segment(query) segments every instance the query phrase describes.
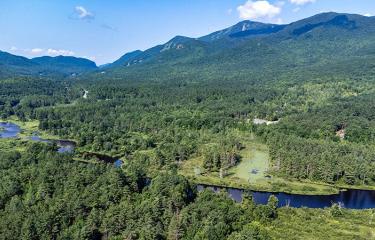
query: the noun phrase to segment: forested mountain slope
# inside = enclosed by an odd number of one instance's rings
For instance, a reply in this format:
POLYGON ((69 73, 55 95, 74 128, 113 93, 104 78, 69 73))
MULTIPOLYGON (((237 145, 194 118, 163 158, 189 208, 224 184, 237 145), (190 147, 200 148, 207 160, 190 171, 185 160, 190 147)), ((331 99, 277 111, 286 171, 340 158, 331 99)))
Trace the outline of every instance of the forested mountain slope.
MULTIPOLYGON (((177 37, 165 45, 160 45, 142 53, 138 52, 132 57, 137 59, 137 63, 109 66, 104 74, 88 74, 89 79, 82 77, 80 83, 91 87, 92 98, 100 101, 96 106, 85 105, 85 112, 81 108, 44 111, 37 113, 45 129, 53 129, 60 134, 80 139, 81 145, 91 145, 94 150, 120 151, 122 143, 127 146, 126 152, 133 157, 139 157, 131 153, 137 149, 155 149, 165 162, 183 161, 206 152, 214 153, 216 148, 206 150, 207 135, 214 139, 230 139, 220 143, 223 152, 231 151, 235 159, 236 141, 230 133, 230 129, 237 128, 239 123, 257 117, 272 120, 282 119, 276 126, 252 126, 252 131, 263 138, 268 145, 276 174, 333 183, 338 182, 349 184, 372 184, 375 179, 371 144, 375 143, 371 128, 375 125, 375 118, 368 111, 374 90, 375 30, 374 23, 375 19, 358 15, 324 13, 284 26, 278 31, 256 36, 226 37, 213 41, 177 37), (141 133, 144 144, 138 145, 131 140, 134 130, 141 133), (345 130, 345 142, 340 143, 337 132, 345 130), (87 131, 80 133, 75 130, 83 125, 87 131), (106 124, 95 125, 100 119, 106 119, 106 124), (146 56, 141 62, 137 54, 146 56), (68 122, 60 121, 66 117, 68 122), (75 111, 80 111, 79 118, 75 111), (326 156, 331 156, 329 162, 326 156), (100 136, 95 135, 99 130, 100 136)), ((234 163, 228 157, 208 166, 208 171, 231 167, 234 163)), ((213 158, 205 156, 208 160, 213 158)))
MULTIPOLYGON (((156 46, 144 51, 139 50, 126 54, 115 62, 104 67, 105 70, 110 72, 110 78, 135 78, 152 80, 163 79, 163 80, 172 79, 176 74, 189 76, 193 78, 213 79, 225 75, 225 78, 241 80, 244 76, 266 74, 266 80, 272 79, 276 72, 280 74, 290 74, 291 70, 314 72, 316 68, 323 71, 339 73, 343 70, 350 72, 369 68, 368 63, 373 55, 375 30, 374 28, 375 18, 358 15, 333 13, 324 13, 286 25, 265 24, 256 22, 244 21, 233 26, 196 39, 180 36, 175 37, 166 43, 156 46), (361 59, 369 60, 363 65, 358 63, 361 59), (153 73, 153 77, 146 76, 151 72, 153 73)), ((69 57, 45 57, 29 59, 1 52, 0 70, 2 75, 14 75, 63 73, 67 75, 93 71, 97 69, 94 63, 85 59, 69 57)), ((96 73, 100 76, 100 70, 96 73)))
POLYGON ((151 49, 144 52, 147 56, 137 55, 122 65, 115 65, 109 68, 111 78, 135 79, 142 80, 172 80, 185 75, 185 79, 194 80, 200 79, 204 81, 221 79, 254 81, 261 78, 263 83, 274 80, 276 75, 280 78, 284 76, 290 78, 290 75, 296 74, 300 77, 314 77, 314 73, 318 70, 327 74, 355 73, 361 75, 373 70, 371 63, 374 57, 375 19, 358 15, 331 13, 325 13, 284 26, 271 25, 266 28, 281 28, 274 32, 270 31, 260 35, 245 35, 237 38, 231 35, 243 33, 236 27, 230 28, 238 31, 217 40, 206 40, 209 36, 198 39, 185 39, 184 43, 175 42, 175 48, 166 48, 171 42, 151 49))
POLYGON ((287 25, 272 25, 245 21, 227 29, 196 39, 178 36, 168 42, 145 51, 136 51, 125 55, 117 61, 98 70, 89 60, 44 57, 32 60, 0 52, 0 107, 1 121, 14 121, 26 128, 32 123, 39 124, 38 131, 54 139, 69 139, 76 142, 75 152, 63 154, 56 152, 57 146, 33 142, 21 131, 19 138, 0 140, 0 239, 263 239, 374 239, 374 210, 355 211, 343 209, 338 205, 325 209, 278 207, 278 200, 272 196, 266 205, 256 205, 250 194, 244 193, 241 204, 231 200, 226 193, 215 193, 209 190, 197 192, 195 182, 231 186, 241 180, 236 171, 246 165, 241 171, 246 173, 241 187, 288 193, 298 190, 306 194, 317 193, 324 186, 337 190, 343 188, 375 189, 375 18, 346 14, 324 13, 287 25), (265 171, 260 182, 249 177, 255 169, 245 164, 254 157, 264 166, 265 171), (98 153, 120 158, 124 162, 120 169, 93 158, 98 153), (254 119, 274 123, 260 125, 254 119), (74 77, 66 77, 77 71, 82 73, 74 77))
POLYGON ((34 62, 38 64, 48 71, 55 72, 59 72, 69 74, 76 74, 94 70, 98 68, 97 67, 96 65, 93 61, 83 58, 79 58, 67 56, 61 56, 53 57, 43 56, 45 57, 41 57, 30 59, 34 62))
MULTIPOLYGON (((30 117, 39 120, 41 129, 50 131, 65 138, 76 139, 82 148, 125 155, 130 159, 139 158, 138 151, 151 151, 149 163, 154 168, 162 168, 194 157, 216 152, 216 147, 206 150, 207 138, 221 146, 221 150, 226 157, 209 165, 207 171, 217 171, 222 168, 229 168, 236 164, 238 152, 241 148, 233 131, 245 122, 257 117, 272 120, 282 119, 278 125, 266 127, 248 124, 245 128, 262 138, 268 145, 276 174, 333 183, 340 182, 371 185, 375 180, 372 148, 375 138, 372 130, 375 125, 375 119, 370 110, 374 92, 375 28, 375 19, 358 15, 324 13, 281 27, 276 31, 263 30, 278 27, 274 25, 245 22, 230 28, 230 34, 216 40, 201 40, 178 36, 168 42, 145 51, 137 51, 126 55, 113 65, 106 66, 106 71, 78 76, 73 83, 68 78, 56 84, 66 86, 43 92, 31 87, 33 92, 8 96, 4 90, 1 100, 1 110, 4 117, 15 115, 25 118, 30 117), (264 33, 232 37, 237 31, 246 32, 252 27, 264 33), (49 108, 44 106, 73 102, 65 107, 49 108), (337 135, 339 131, 345 131, 345 141, 341 143, 337 135), (86 100, 79 97, 88 88, 90 97, 86 100), (330 162, 325 156, 332 156, 330 162), (155 163, 158 158, 164 161, 155 163), (324 148, 325 155, 320 155, 324 148), (299 151, 305 154, 294 154, 299 151), (289 140, 279 142, 283 138, 289 140)), ((9 89, 21 81, 9 79, 2 84, 9 89)), ((206 155, 207 162, 214 159, 206 155)), ((48 62, 49 58, 36 59, 48 62)))
POLYGON ((243 37, 247 37, 263 35, 267 35, 281 31, 286 25, 268 24, 246 20, 235 25, 230 27, 210 34, 199 38, 198 39, 202 41, 213 42, 222 39, 238 38, 243 37))
POLYGON ((86 59, 66 56, 48 57, 39 57, 31 59, 14 55, 4 52, 0 52, 0 77, 19 76, 41 76, 46 75, 48 76, 57 75, 61 77, 65 76, 69 76, 72 74, 79 74, 84 72, 91 71, 97 69, 96 63, 86 59))

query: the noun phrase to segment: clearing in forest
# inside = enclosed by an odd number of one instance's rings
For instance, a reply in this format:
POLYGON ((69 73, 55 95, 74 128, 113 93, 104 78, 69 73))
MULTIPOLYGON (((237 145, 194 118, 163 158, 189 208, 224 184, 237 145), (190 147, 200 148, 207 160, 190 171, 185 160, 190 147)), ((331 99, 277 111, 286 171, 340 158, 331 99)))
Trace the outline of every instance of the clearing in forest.
POLYGON ((241 141, 244 145, 244 149, 241 150, 240 154, 242 158, 238 165, 228 169, 223 178, 220 178, 220 172, 209 172, 204 170, 203 165, 203 156, 199 156, 183 162, 181 163, 179 173, 191 179, 195 182, 201 184, 248 189, 256 191, 284 192, 289 193, 312 195, 323 194, 321 195, 332 194, 337 194, 338 190, 335 187, 324 184, 309 182, 303 182, 291 179, 286 179, 275 176, 269 176, 267 172, 270 166, 269 152, 267 146, 261 143, 253 137, 245 136, 241 136, 241 141))
POLYGON ((253 183, 259 180, 266 180, 266 176, 269 164, 269 156, 267 148, 265 145, 254 142, 247 142, 244 148, 241 152, 241 156, 242 158, 240 163, 235 167, 230 170, 230 172, 233 176, 238 178, 242 180, 248 181, 249 183, 253 183))
POLYGON ((180 172, 181 174, 195 178, 200 183, 209 184, 213 184, 236 187, 242 187, 249 186, 249 184, 264 184, 271 180, 266 177, 269 166, 269 155, 267 146, 254 139, 253 137, 242 137, 242 143, 244 144, 244 148, 240 151, 241 161, 234 167, 228 169, 223 179, 219 177, 219 172, 208 172, 203 169, 203 156, 197 157, 184 162, 180 167, 180 172), (198 171, 200 174, 196 174, 198 171))

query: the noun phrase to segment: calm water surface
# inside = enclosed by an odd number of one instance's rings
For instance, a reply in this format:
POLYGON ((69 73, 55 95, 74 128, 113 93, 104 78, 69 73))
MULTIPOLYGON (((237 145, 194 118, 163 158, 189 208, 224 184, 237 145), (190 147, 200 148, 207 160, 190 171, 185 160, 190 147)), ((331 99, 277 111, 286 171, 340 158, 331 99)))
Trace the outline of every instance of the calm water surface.
POLYGON ((15 138, 17 137, 21 130, 19 126, 15 124, 11 123, 4 122, 0 122, 0 138, 15 138))
MULTIPOLYGON (((302 207, 319 208, 329 207, 334 203, 341 203, 344 207, 354 209, 362 209, 375 208, 375 191, 357 190, 347 190, 335 195, 324 196, 316 195, 304 195, 280 193, 256 192, 255 191, 251 192, 256 203, 261 204, 266 204, 271 194, 275 195, 279 200, 279 206, 289 206, 298 208, 302 207)), ((58 152, 63 153, 73 153, 76 146, 75 142, 64 140, 51 140, 40 138, 37 134, 29 137, 31 140, 49 143, 56 143, 58 146, 58 152)), ((0 122, 0 138, 16 138, 22 129, 17 125, 12 123, 0 122)), ((229 196, 234 200, 238 202, 241 202, 244 190, 232 188, 224 188, 212 186, 198 185, 198 191, 201 191, 206 188, 210 189, 217 192, 221 190, 227 191, 229 196)), ((104 155, 100 156, 100 160, 110 163, 113 163, 116 168, 121 167, 123 161, 119 159, 115 159, 108 156, 104 155)))
POLYGON ((114 166, 117 168, 120 168, 122 166, 123 162, 121 159, 119 159, 114 162, 114 166))
MULTIPOLYGON (((44 139, 39 136, 36 133, 29 137, 30 140, 35 141, 49 143, 56 143, 58 147, 58 152, 61 153, 70 153, 74 152, 75 147, 76 143, 72 141, 62 140, 54 140, 44 139)), ((21 131, 21 127, 13 123, 4 122, 0 122, 0 138, 16 138, 21 131)))
MULTIPOLYGON (((315 208, 323 208, 332 206, 333 203, 340 203, 343 207, 353 209, 364 209, 375 208, 375 191, 359 190, 346 190, 348 191, 343 191, 338 194, 334 195, 323 196, 319 195, 301 195, 297 194, 275 193, 262 192, 250 191, 253 196, 255 202, 259 204, 266 204, 269 198, 272 194, 276 196, 279 200, 279 206, 288 206, 298 208, 302 207, 315 208)), ((212 186, 198 185, 198 191, 201 191, 206 188, 210 189, 216 192, 223 190, 228 192, 229 197, 238 202, 241 202, 244 190, 232 188, 224 188, 212 186)))

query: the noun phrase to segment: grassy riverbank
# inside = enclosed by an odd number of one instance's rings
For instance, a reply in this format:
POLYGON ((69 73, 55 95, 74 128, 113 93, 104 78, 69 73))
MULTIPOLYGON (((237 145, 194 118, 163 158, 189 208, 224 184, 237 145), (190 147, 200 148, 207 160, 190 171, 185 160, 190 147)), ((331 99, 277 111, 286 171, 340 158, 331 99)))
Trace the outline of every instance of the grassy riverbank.
POLYGON ((269 175, 268 172, 270 163, 267 146, 266 146, 255 139, 247 138, 245 142, 245 148, 240 153, 242 158, 240 163, 236 166, 228 169, 225 177, 220 178, 218 172, 208 172, 203 170, 203 157, 197 157, 184 162, 180 167, 180 173, 190 179, 194 182, 199 184, 214 185, 225 187, 229 187, 247 189, 257 191, 280 192, 309 195, 327 195, 339 193, 339 188, 332 185, 321 183, 317 183, 305 181, 289 180, 269 175), (203 172, 200 174, 196 174, 197 169, 203 172))
POLYGON ((229 187, 253 190, 255 191, 282 192, 294 194, 313 195, 329 195, 339 193, 340 189, 350 189, 375 190, 375 186, 361 185, 329 184, 321 182, 313 182, 306 180, 286 179, 268 174, 269 166, 269 158, 267 146, 266 146, 253 138, 245 138, 245 147, 240 153, 242 158, 240 163, 238 165, 227 170, 227 175, 220 179, 219 172, 210 172, 204 171, 203 164, 203 157, 197 157, 184 162, 180 166, 179 172, 190 179, 197 184, 214 185, 224 187, 229 187), (196 174, 198 168, 199 170, 200 174, 196 174))
POLYGON ((248 183, 231 178, 227 178, 221 179, 215 176, 198 176, 186 175, 182 174, 189 178, 193 182, 197 184, 212 185, 224 187, 229 187, 242 189, 246 189, 254 191, 271 192, 278 193, 276 192, 281 192, 293 194, 312 195, 328 195, 337 194, 340 190, 334 186, 328 186, 323 184, 303 182, 294 181, 279 179, 266 182, 248 183))
MULTIPOLYGON (((26 146, 30 139, 30 136, 36 135, 43 139, 56 140, 62 139, 59 136, 48 133, 49 132, 39 130, 39 121, 35 120, 21 121, 17 117, 13 116, 7 119, 1 119, 0 121, 9 122, 18 125, 21 129, 20 133, 18 134, 18 138, 5 139, 1 139, 0 144, 0 148, 5 151, 16 150, 20 151, 24 151, 26 146)), ((98 159, 94 158, 90 159, 82 158, 81 155, 85 153, 88 153, 92 155, 106 155, 110 156, 109 154, 103 153, 95 153, 76 147, 76 156, 72 159, 79 162, 92 163, 101 163, 98 159)), ((74 141, 75 140, 65 139, 66 140, 74 141)))
MULTIPOLYGON (((194 183, 246 189, 257 191, 280 192, 309 195, 324 195, 337 194, 340 189, 352 189, 375 190, 375 186, 359 185, 350 185, 338 184, 332 185, 324 183, 311 182, 306 180, 302 181, 291 179, 286 179, 269 175, 268 172, 270 163, 267 146, 259 142, 252 136, 248 135, 240 137, 245 147, 240 153, 242 159, 240 163, 234 167, 228 169, 224 178, 220 178, 218 172, 205 172, 203 166, 203 157, 201 156, 183 162, 180 166, 179 173, 189 178, 194 183), (196 169, 199 169, 200 174, 196 174, 196 169)), ((31 136, 36 133, 40 137, 44 139, 59 139, 59 136, 53 135, 45 131, 40 131, 38 127, 40 122, 36 120, 21 121, 15 116, 1 120, 10 122, 18 125, 22 128, 19 137, 19 142, 13 139, 3 139, 0 144, 0 147, 6 151, 17 149, 21 151, 26 143, 25 142, 31 136)), ((81 147, 76 149, 77 155, 75 160, 94 163, 96 159, 86 159, 79 156, 84 152, 90 152, 81 147)), ((112 155, 106 152, 95 154, 101 154, 112 155)))
POLYGON ((19 135, 20 138, 24 139, 36 134, 37 135, 41 138, 46 139, 60 139, 59 136, 54 135, 49 133, 48 132, 39 130, 39 121, 37 120, 31 120, 23 121, 19 120, 16 116, 13 116, 6 119, 1 119, 0 121, 8 122, 13 123, 21 127, 21 131, 19 135))

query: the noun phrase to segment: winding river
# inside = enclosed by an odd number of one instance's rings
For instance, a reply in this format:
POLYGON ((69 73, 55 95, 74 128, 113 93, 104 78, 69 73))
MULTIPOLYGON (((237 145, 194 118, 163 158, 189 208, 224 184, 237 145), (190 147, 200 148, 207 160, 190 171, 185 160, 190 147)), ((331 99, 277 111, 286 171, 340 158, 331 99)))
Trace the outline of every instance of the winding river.
POLYGON ((40 138, 38 135, 33 135, 29 137, 30 140, 35 141, 49 143, 56 143, 57 147, 58 145, 58 150, 56 150, 60 153, 73 153, 76 146, 76 143, 72 141, 66 140, 53 140, 40 138))
MULTIPOLYGON (((56 143, 58 147, 58 152, 63 153, 70 153, 74 152, 75 147, 76 143, 72 141, 62 140, 53 140, 40 138, 37 134, 35 134, 27 138, 33 141, 36 141, 50 143, 56 143)), ((17 138, 19 133, 21 132, 21 127, 13 123, 5 122, 0 122, 0 137, 1 139, 12 138, 17 138)))
MULTIPOLYGON (((298 208, 304 207, 313 208, 323 208, 332 206, 333 203, 338 203, 342 206, 346 208, 353 209, 364 209, 375 208, 375 191, 362 190, 348 189, 349 190, 342 191, 338 194, 332 195, 301 195, 297 194, 275 193, 264 192, 248 191, 252 194, 254 201, 258 204, 267 204, 268 199, 271 195, 275 195, 279 200, 279 207, 288 206, 298 208)), ((202 191, 202 190, 207 188, 213 191, 218 192, 222 190, 227 192, 230 198, 231 198, 237 202, 241 202, 245 190, 232 188, 225 188, 213 186, 201 185, 197 185, 198 191, 202 191)))
MULTIPOLYGON (((50 139, 44 139, 39 136, 38 137, 38 133, 34 133, 33 135, 26 137, 30 140, 33 141, 44 142, 49 144, 53 144, 54 143, 58 146, 58 150, 56 150, 60 153, 74 153, 74 151, 76 147, 76 143, 73 141, 68 140, 50 139)), ((21 127, 16 124, 8 122, 0 122, 0 139, 13 138, 17 138, 19 133, 21 132, 21 127)), ((91 154, 96 156, 94 157, 100 161, 102 161, 108 163, 113 163, 115 167, 121 167, 121 166, 123 162, 122 160, 110 157, 110 156, 92 153, 91 154)))
MULTIPOLYGON (((299 208, 301 207, 316 208, 322 208, 329 207, 334 203, 340 203, 343 207, 353 209, 364 209, 375 208, 375 191, 360 190, 348 189, 350 190, 341 191, 339 194, 322 196, 323 195, 302 195, 296 194, 276 193, 249 191, 253 196, 255 202, 259 204, 266 204, 269 198, 273 193, 279 200, 279 206, 287 206, 299 208)), ((58 147, 58 152, 63 153, 73 153, 76 146, 76 142, 65 140, 53 140, 41 138, 36 134, 29 137, 30 140, 49 143, 56 143, 58 147)), ((209 189, 216 192, 221 191, 226 191, 229 197, 238 202, 241 202, 245 190, 232 188, 226 188, 204 185, 198 185, 197 188, 199 192, 205 189, 209 189)), ((17 125, 13 123, 0 122, 0 138, 17 138, 19 133, 21 132, 21 128, 17 125)), ((94 154, 97 159, 104 162, 112 164, 116 167, 121 167, 123 161, 109 156, 92 153, 86 153, 89 154, 94 154)))

